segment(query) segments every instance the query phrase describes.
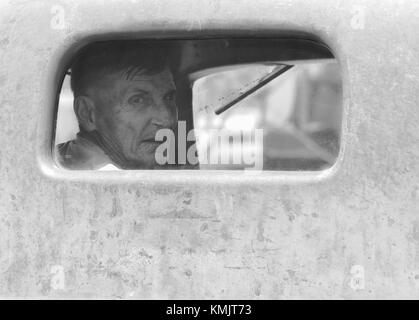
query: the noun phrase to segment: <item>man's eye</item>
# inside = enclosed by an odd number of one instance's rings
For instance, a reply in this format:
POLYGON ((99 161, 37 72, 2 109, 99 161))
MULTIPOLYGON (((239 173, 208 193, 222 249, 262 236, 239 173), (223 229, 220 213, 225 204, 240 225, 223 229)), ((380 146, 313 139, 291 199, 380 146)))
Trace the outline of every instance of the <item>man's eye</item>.
POLYGON ((174 92, 172 93, 168 93, 170 94, 165 95, 165 97, 164 97, 166 101, 174 101, 176 97, 176 93, 174 92))
POLYGON ((146 98, 143 94, 139 95, 136 95, 130 98, 128 102, 131 104, 142 104, 146 103, 147 99, 146 98))

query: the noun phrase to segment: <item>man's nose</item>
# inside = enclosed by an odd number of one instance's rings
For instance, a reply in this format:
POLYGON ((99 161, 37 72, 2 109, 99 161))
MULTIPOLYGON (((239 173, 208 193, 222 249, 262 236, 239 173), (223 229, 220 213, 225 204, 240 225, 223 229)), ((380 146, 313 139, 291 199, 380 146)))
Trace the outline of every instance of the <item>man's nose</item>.
POLYGON ((165 128, 170 128, 174 127, 175 122, 175 118, 174 111, 169 108, 164 102, 165 101, 159 101, 159 102, 156 106, 152 122, 157 126, 165 128))

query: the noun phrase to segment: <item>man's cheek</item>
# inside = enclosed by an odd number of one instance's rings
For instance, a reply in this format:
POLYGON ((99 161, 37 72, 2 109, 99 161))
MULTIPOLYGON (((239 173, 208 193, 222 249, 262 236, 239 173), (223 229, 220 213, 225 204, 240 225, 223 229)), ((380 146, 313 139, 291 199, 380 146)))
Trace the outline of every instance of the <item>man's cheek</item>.
POLYGON ((139 147, 138 146, 138 142, 139 142, 138 138, 139 134, 138 135, 138 130, 136 127, 132 122, 125 121, 120 123, 122 124, 121 128, 123 131, 123 138, 127 146, 131 146, 131 148, 135 148, 132 150, 134 150, 139 147))

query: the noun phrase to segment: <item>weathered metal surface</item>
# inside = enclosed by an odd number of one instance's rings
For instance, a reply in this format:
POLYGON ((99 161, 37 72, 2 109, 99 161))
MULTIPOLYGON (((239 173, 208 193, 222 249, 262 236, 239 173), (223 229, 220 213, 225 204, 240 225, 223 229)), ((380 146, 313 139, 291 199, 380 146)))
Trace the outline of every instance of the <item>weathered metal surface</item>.
POLYGON ((0 144, 0 297, 163 298, 412 298, 419 298, 419 114, 418 110, 419 58, 419 3, 415 1, 298 1, 286 0, 258 1, 2 1, 0 5, 0 144), (83 39, 96 34, 129 33, 131 37, 149 36, 158 30, 161 36, 194 35, 200 31, 219 34, 220 29, 247 35, 264 31, 271 34, 288 30, 311 33, 329 45, 341 64, 344 87, 344 114, 342 150, 337 164, 330 171, 313 174, 306 173, 172 172, 75 172, 59 170, 52 165, 50 148, 57 67, 65 61, 65 52, 83 39))

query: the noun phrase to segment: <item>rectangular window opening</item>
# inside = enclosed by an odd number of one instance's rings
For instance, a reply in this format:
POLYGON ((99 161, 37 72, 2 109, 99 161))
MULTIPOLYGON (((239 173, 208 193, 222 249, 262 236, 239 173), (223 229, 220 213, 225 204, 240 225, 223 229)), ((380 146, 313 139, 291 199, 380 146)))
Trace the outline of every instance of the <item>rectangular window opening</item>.
POLYGON ((303 39, 270 39, 266 38, 244 39, 232 39, 107 41, 92 43, 82 48, 74 57, 64 79, 58 101, 53 153, 56 163, 63 168, 77 170, 136 170, 149 169, 315 171, 329 169, 337 160, 341 143, 342 111, 342 81, 339 65, 328 48, 320 42, 303 39))

